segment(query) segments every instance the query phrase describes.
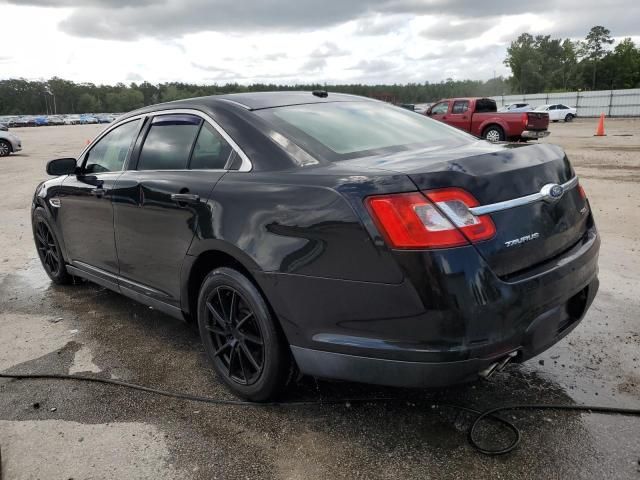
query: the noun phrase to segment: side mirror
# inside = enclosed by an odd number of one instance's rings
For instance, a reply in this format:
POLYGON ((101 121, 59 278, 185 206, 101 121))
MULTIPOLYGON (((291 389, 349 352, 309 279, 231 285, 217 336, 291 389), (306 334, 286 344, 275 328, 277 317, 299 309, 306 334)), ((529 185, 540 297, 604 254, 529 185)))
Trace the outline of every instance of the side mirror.
POLYGON ((57 159, 51 160, 46 164, 46 169, 47 174, 54 176, 68 175, 76 173, 77 160, 74 158, 61 158, 57 159))
POLYGON ((426 116, 430 116, 432 115, 432 111, 431 107, 427 109, 425 113, 426 116))

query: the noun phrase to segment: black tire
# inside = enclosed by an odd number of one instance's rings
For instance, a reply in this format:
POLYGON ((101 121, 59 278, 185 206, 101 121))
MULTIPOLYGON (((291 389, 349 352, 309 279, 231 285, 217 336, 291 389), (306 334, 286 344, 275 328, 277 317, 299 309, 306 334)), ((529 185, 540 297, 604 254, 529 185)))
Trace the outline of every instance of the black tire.
POLYGON ((45 271, 52 281, 57 284, 69 284, 73 283, 73 277, 67 272, 66 267, 58 239, 56 237, 54 231, 41 208, 37 208, 33 213, 32 222, 32 228, 37 251, 41 262, 45 271))
POLYGON ((497 142, 505 140, 505 135, 503 130, 500 126, 496 125, 491 125, 484 130, 483 134, 483 138, 491 142, 497 142))
POLYGON ((4 140, 0 140, 0 157, 8 156, 11 152, 12 151, 12 147, 10 143, 4 140))
POLYGON ((565 117, 564 121, 567 122, 572 122, 574 118, 574 115, 572 114, 567 114, 565 117))
POLYGON ((274 399, 285 387, 291 375, 292 363, 288 345, 269 309, 264 298, 252 282, 241 273, 230 268, 223 267, 213 270, 204 280, 199 293, 198 302, 198 327, 205 350, 219 378, 237 395, 249 400, 262 402, 274 399))

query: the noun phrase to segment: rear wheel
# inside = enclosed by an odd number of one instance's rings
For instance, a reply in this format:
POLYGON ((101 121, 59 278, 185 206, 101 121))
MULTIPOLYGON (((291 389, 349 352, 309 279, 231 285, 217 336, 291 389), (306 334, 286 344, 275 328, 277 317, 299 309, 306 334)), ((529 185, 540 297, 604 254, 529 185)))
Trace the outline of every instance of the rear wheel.
POLYGON ((41 209, 36 209, 33 216, 32 225, 35 242, 39 257, 45 271, 54 283, 59 284, 68 284, 72 283, 73 278, 67 271, 58 241, 44 214, 41 209))
POLYGON ((8 142, 4 140, 0 140, 0 157, 8 156, 11 152, 12 150, 11 146, 8 142))
POLYGON ((565 122, 570 122, 574 119, 574 115, 572 114, 567 114, 565 117, 565 122))
POLYGON ((497 142, 505 140, 505 135, 503 130, 500 126, 492 125, 485 129, 483 134, 483 138, 491 142, 497 142))
POLYGON ((286 340, 278 328, 263 297, 250 280, 238 271, 226 267, 214 270, 204 280, 198 297, 198 327, 205 350, 219 377, 233 392, 242 397, 255 401, 266 401, 275 397, 285 386, 290 376, 292 362, 286 340))

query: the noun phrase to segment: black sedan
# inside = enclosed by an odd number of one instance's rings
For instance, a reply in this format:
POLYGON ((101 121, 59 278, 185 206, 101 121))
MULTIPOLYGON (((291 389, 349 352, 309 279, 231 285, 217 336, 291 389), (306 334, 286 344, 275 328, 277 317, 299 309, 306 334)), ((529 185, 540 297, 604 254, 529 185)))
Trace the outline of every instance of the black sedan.
POLYGON ((47 173, 58 176, 37 186, 31 211, 35 241, 44 269, 55 283, 68 284, 77 276, 107 287, 183 320, 197 323, 205 349, 221 379, 238 395, 260 401, 275 397, 296 371, 313 376, 399 386, 439 386, 470 381, 502 367, 508 361, 523 362, 553 345, 578 325, 596 294, 599 239, 588 201, 564 152, 557 146, 492 144, 425 117, 367 98, 323 92, 279 92, 212 96, 152 106, 126 114, 100 134, 77 158, 49 161, 47 173))

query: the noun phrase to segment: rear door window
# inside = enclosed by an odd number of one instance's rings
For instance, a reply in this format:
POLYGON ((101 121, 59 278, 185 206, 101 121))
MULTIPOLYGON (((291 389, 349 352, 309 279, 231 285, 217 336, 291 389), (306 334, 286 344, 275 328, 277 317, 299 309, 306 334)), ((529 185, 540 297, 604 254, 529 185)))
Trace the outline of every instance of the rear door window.
POLYGON ((188 168, 195 169, 224 169, 232 151, 232 147, 228 143, 217 130, 208 123, 205 122, 201 129, 194 147, 190 163, 188 168))
POLYGON ((143 144, 138 163, 138 170, 181 170, 187 168, 192 149, 202 121, 198 116, 185 114, 173 114, 171 115, 160 115, 153 118, 150 127, 143 144))

